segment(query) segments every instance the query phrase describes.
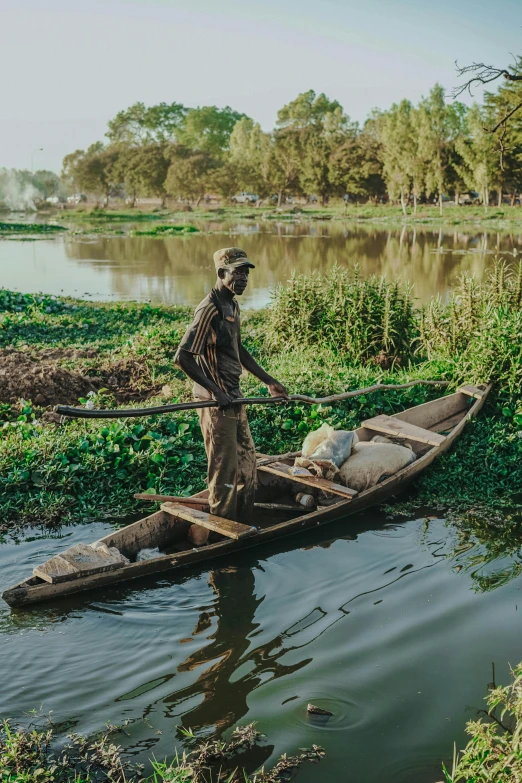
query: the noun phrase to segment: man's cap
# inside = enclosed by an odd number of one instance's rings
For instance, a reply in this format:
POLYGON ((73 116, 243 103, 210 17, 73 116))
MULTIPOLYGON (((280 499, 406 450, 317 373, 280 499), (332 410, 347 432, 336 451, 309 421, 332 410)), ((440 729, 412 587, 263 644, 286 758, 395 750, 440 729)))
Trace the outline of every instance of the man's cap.
POLYGON ((226 269, 233 269, 243 266, 247 266, 251 268, 256 268, 248 259, 245 251, 236 247, 232 247, 230 248, 224 248, 215 252, 213 257, 216 270, 221 268, 226 269))

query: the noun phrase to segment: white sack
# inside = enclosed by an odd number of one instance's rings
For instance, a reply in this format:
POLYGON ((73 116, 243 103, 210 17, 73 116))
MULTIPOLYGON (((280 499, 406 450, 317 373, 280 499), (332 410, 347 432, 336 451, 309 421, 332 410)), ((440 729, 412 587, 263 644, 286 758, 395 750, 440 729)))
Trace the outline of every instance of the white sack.
POLYGON ((302 457, 310 457, 322 442, 332 435, 335 429, 326 423, 323 423, 318 429, 308 433, 303 443, 302 450, 302 457))
POLYGON ((358 437, 355 432, 338 430, 333 432, 328 438, 321 443, 309 457, 313 461, 325 461, 333 463, 338 469, 346 461, 352 452, 353 447, 358 443, 358 437))

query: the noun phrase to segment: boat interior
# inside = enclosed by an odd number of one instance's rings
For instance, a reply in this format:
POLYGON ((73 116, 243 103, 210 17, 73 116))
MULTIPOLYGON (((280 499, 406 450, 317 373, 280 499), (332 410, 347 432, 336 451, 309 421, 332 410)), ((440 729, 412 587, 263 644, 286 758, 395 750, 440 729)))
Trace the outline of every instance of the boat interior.
MULTIPOLYGON (((258 454, 258 482, 253 520, 250 526, 233 523, 234 530, 230 530, 227 521, 210 515, 208 505, 190 506, 190 497, 184 510, 177 504, 163 503, 160 511, 102 539, 109 546, 115 546, 133 562, 145 548, 159 550, 156 555, 188 551, 195 547, 187 536, 192 524, 203 524, 209 531, 208 541, 200 546, 222 542, 230 538, 239 538, 343 501, 349 502, 357 494, 332 482, 319 479, 307 481, 300 477, 284 474, 293 464, 293 458, 281 459, 275 457, 267 464, 268 455, 258 454)), ((486 387, 463 387, 460 391, 388 417, 380 416, 365 422, 356 431, 360 441, 368 441, 377 434, 388 434, 399 442, 409 444, 418 459, 433 449, 437 449, 467 414, 471 406, 481 397, 486 387), (402 427, 402 423, 413 428, 402 427)), ((208 489, 192 498, 204 500, 208 497, 208 489)))

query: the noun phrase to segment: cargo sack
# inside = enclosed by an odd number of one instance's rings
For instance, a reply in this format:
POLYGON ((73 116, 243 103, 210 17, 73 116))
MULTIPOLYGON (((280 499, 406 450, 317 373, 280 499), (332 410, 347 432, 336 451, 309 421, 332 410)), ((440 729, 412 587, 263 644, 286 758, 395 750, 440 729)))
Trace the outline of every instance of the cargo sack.
POLYGON ((366 442, 360 442, 355 446, 352 454, 341 467, 339 473, 339 479, 341 483, 359 492, 369 489, 415 461, 416 456, 410 448, 390 442, 384 442, 382 436, 377 436, 378 440, 374 440, 366 442))

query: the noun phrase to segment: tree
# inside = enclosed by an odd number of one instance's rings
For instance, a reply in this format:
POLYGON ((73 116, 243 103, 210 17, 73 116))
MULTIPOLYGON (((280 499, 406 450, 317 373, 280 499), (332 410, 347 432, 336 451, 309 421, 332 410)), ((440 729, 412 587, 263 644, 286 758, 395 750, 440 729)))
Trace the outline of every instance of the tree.
POLYGON ((444 90, 441 85, 436 84, 431 91, 427 99, 422 100, 418 108, 419 115, 417 127, 419 136, 419 144, 420 152, 426 164, 425 178, 426 192, 438 195, 440 211, 442 215, 443 194, 449 183, 449 163, 451 146, 460 134, 460 129, 455 121, 457 115, 446 107, 444 90))
POLYGON ((302 159, 302 148, 300 131, 287 128, 274 131, 273 136, 273 153, 271 159, 271 179, 278 196, 277 205, 281 206, 284 193, 290 190, 297 191, 302 159))
POLYGON ((417 147, 417 137, 412 126, 412 116, 413 108, 410 101, 404 100, 399 104, 393 104, 388 111, 375 118, 377 130, 381 144, 381 151, 383 166, 383 175, 390 199, 400 199, 401 206, 404 214, 406 214, 406 206, 413 180, 414 160, 418 154, 417 147))
POLYGON ((270 134, 263 132, 259 124, 247 117, 243 117, 235 125, 230 138, 230 150, 228 165, 233 167, 235 171, 238 187, 242 189, 249 190, 263 198, 272 194, 275 188, 273 181, 273 141, 270 134))
POLYGON ((277 116, 277 125, 281 128, 286 128, 290 127, 295 130, 300 130, 309 128, 310 126, 323 124, 327 115, 338 110, 342 112, 342 108, 338 101, 332 101, 322 92, 318 97, 312 89, 308 91, 300 94, 292 101, 280 109, 277 116))
POLYGON ((242 118, 247 116, 227 107, 220 109, 215 106, 204 106, 187 110, 177 134, 178 141, 186 147, 192 150, 207 153, 215 157, 222 157, 223 153, 229 149, 231 135, 235 125, 242 118))
POLYGON ((54 172, 46 170, 39 170, 32 175, 32 184, 41 193, 43 200, 56 195, 59 191, 60 187, 60 178, 54 172))
POLYGON ((147 145, 120 149, 120 153, 113 173, 115 178, 122 182, 134 205, 138 195, 153 196, 159 196, 162 200, 162 207, 166 197, 165 182, 170 164, 170 160, 167 154, 166 144, 154 143, 147 145))
POLYGON ((498 155, 496 138, 484 128, 488 119, 486 110, 475 103, 467 114, 467 134, 457 139, 456 144, 457 149, 462 158, 463 163, 459 168, 459 172, 469 188, 478 190, 481 195, 486 210, 489 203, 489 193, 498 163, 498 155))
POLYGON ((176 141, 177 132, 188 110, 180 103, 161 103, 147 108, 142 102, 137 102, 125 110, 119 112, 114 119, 110 120, 108 124, 108 130, 106 135, 111 143, 121 143, 135 145, 157 142, 176 141))
POLYGON ((381 147, 375 128, 374 118, 369 118, 360 132, 349 134, 343 143, 332 153, 329 164, 330 172, 330 180, 342 194, 346 193, 376 199, 384 194, 386 189, 382 174, 381 147))
POLYGON ((171 161, 165 184, 166 193, 193 201, 198 205, 208 189, 212 187, 217 170, 221 162, 206 152, 193 152, 185 147, 179 146, 171 152, 171 161))
POLYGON ((100 141, 89 147, 86 152, 82 150, 78 150, 64 157, 62 175, 65 181, 79 190, 98 195, 103 195, 107 204, 111 194, 118 185, 118 180, 114 177, 116 163, 120 152, 116 147, 105 147, 100 141))
MULTIPOLYGON (((499 207, 502 202, 503 191, 509 189, 512 193, 512 204, 522 185, 522 117, 521 113, 515 113, 508 122, 501 126, 496 135, 498 155, 498 165, 495 177, 499 207)), ((496 93, 485 92, 484 97, 484 107, 488 117, 487 123, 495 125, 499 119, 509 113, 522 99, 522 82, 513 83, 509 82, 502 85, 496 93)))
POLYGON ((338 101, 332 101, 323 93, 317 96, 313 89, 301 94, 278 112, 277 123, 280 137, 284 139, 284 132, 291 133, 294 147, 300 146, 300 158, 299 183, 302 190, 308 193, 319 193, 323 206, 334 189, 334 184, 331 179, 330 159, 333 153, 349 135, 355 133, 357 128, 344 113, 338 101))

